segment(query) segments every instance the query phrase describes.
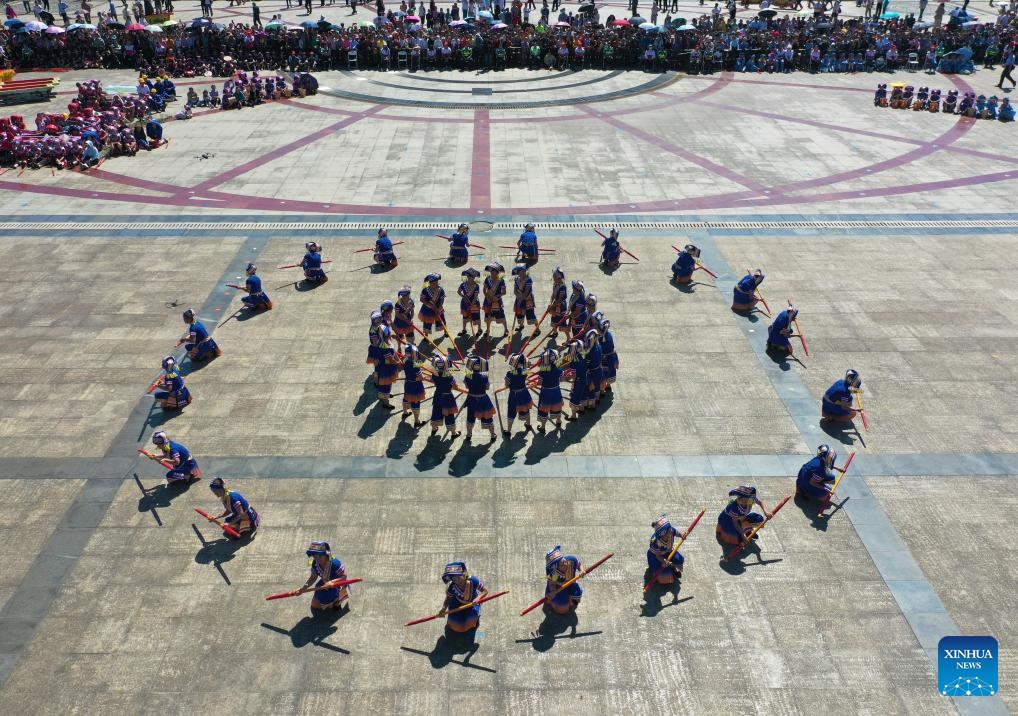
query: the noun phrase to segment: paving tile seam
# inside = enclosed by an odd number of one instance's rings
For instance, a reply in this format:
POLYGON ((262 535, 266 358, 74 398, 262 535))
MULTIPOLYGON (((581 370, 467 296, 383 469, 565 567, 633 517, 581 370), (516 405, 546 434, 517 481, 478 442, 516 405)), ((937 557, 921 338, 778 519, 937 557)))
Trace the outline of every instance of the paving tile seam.
MULTIPOLYGON (((853 470, 846 474, 840 493, 842 508, 920 645, 931 659, 931 666, 936 667, 936 653, 931 654, 929 649, 935 649, 940 637, 962 633, 876 498, 870 492, 864 478, 853 470), (915 577, 907 582, 893 578, 904 571, 915 577)), ((762 334, 750 332, 750 322, 739 320, 740 328, 807 446, 829 441, 829 437, 819 427, 819 407, 815 403, 811 414, 801 413, 796 405, 797 400, 810 394, 795 369, 784 371, 767 356, 762 334)), ((702 249, 706 261, 717 274, 716 287, 727 303, 731 287, 742 275, 741 271, 736 275, 711 237, 704 232, 694 232, 690 239, 702 249)), ((955 708, 965 716, 1011 714, 999 695, 972 700, 961 697, 951 698, 955 708)))
MULTIPOLYGON (((368 84, 412 92, 472 94, 474 90, 459 90, 441 86, 432 88, 420 86, 404 85, 367 78, 362 78, 347 70, 339 70, 340 74, 351 78, 362 79, 368 84)), ((606 75, 576 82, 548 87, 528 87, 524 89, 506 89, 496 91, 500 93, 504 93, 552 91, 563 91, 583 86, 587 86, 610 80, 623 74, 623 71, 615 71, 606 75)), ((446 81, 441 78, 430 78, 436 82, 446 84, 472 84, 468 81, 446 81)), ((496 83, 480 78, 471 83, 475 86, 484 86, 496 83)), ((325 87, 319 89, 328 93, 336 88, 325 87)), ((385 103, 387 98, 379 97, 380 102, 385 103)), ((517 82, 522 80, 509 80, 502 83, 517 82)), ((634 89, 646 85, 651 83, 643 83, 643 85, 636 85, 634 89)), ((400 73, 398 77, 406 77, 410 75, 400 73)))

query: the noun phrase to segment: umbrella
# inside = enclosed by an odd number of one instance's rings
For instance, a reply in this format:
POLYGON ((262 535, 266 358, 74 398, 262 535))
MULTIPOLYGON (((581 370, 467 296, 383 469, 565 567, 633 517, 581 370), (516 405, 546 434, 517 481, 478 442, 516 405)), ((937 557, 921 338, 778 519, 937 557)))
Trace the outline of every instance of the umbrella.
POLYGON ((589 12, 593 11, 596 7, 594 3, 586 3, 579 5, 578 10, 580 12, 589 12))
POLYGON ((96 29, 96 25, 85 23, 74 23, 69 25, 67 29, 68 32, 78 30, 83 30, 87 29, 92 30, 96 29))
POLYGON ((145 25, 145 31, 155 33, 162 33, 163 29, 157 25, 145 25))
POLYGON ((316 29, 318 25, 318 21, 303 21, 300 26, 303 28, 312 29, 316 29))
POLYGON ((500 22, 493 24, 491 28, 493 30, 498 30, 507 28, 508 26, 507 24, 500 22))
POLYGON ((963 23, 961 27, 966 28, 974 27, 985 24, 975 20, 974 20, 963 23))
POLYGON ((762 18, 771 18, 777 15, 779 13, 775 10, 771 9, 766 9, 759 12, 758 16, 762 18))
POLYGON ((692 25, 684 25, 675 29, 678 31, 694 31, 698 28, 692 25))
POLYGON ((686 23, 686 18, 674 18, 672 21, 672 27, 677 28, 684 26, 686 23))
POLYGON ((407 14, 403 11, 401 10, 397 10, 393 12, 393 15, 399 17, 403 17, 407 14))
POLYGON ((145 30, 146 26, 139 23, 133 23, 126 26, 126 30, 131 31, 140 31, 145 30))
POLYGON ((612 20, 611 25, 614 26, 628 26, 631 24, 627 20, 623 19, 617 19, 613 21, 612 20))
POLYGON ((913 29, 918 30, 927 29, 933 27, 933 23, 928 21, 921 21, 923 22, 918 22, 913 25, 913 29))
POLYGON ((178 21, 170 20, 164 21, 166 22, 161 23, 161 27, 166 28, 167 28, 179 25, 178 21))
POLYGON ((357 26, 361 28, 370 28, 375 27, 373 23, 369 21, 361 21, 357 23, 357 26))
POLYGON ((405 17, 405 21, 411 23, 420 23, 422 19, 418 16, 414 15, 408 15, 405 17))
POLYGON ((556 28, 557 27, 571 27, 570 23, 562 21, 555 23, 556 28))
POLYGON ((646 22, 646 19, 639 15, 635 15, 629 18, 629 23, 632 25, 638 25, 646 22))
POLYGON ((646 30, 656 29, 656 26, 652 23, 648 22, 644 22, 639 25, 639 29, 646 30))
POLYGON ((414 23, 407 26, 409 31, 417 31, 422 29, 422 25, 419 23, 414 23))
POLYGON ((886 12, 880 16, 880 19, 888 20, 889 19, 900 19, 900 14, 896 12, 886 12))
POLYGON ((265 29, 280 29, 284 27, 284 23, 280 21, 273 21, 264 25, 265 29))
POLYGON ((200 18, 196 18, 191 21, 191 26, 209 25, 213 22, 208 18, 202 17, 200 18))
POLYGON ((458 21, 454 21, 449 24, 450 27, 459 27, 468 25, 469 23, 464 20, 456 20, 458 21))
POLYGON ((489 20, 493 20, 494 16, 491 12, 487 11, 480 11, 477 15, 478 18, 489 20))
POLYGON ((24 29, 31 31, 40 31, 46 29, 47 25, 45 23, 33 20, 29 22, 24 25, 24 29))
POLYGON ((5 20, 4 25, 7 27, 14 28, 18 28, 24 25, 24 21, 20 20, 16 18, 5 20))
POLYGON ((62 34, 66 31, 62 28, 54 26, 49 26, 44 32, 47 34, 62 34))
POLYGON ((52 25, 55 20, 54 16, 49 12, 45 11, 41 11, 39 14, 39 19, 46 23, 48 25, 52 25))

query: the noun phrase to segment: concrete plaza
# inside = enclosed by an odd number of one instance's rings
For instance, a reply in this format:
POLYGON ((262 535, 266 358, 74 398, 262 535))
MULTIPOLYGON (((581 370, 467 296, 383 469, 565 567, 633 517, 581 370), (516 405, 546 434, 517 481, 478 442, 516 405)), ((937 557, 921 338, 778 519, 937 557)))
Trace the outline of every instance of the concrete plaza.
MULTIPOLYGON (((1014 125, 872 108, 875 75, 666 75, 589 71, 570 73, 323 73, 320 95, 166 123, 169 146, 86 173, 11 170, 0 177, 2 300, 0 371, 0 713, 321 713, 866 714, 1007 714, 1017 709, 1017 562, 1009 551, 1018 467, 1018 326, 1013 318, 1017 172, 1014 125), (523 221, 534 220, 548 254, 533 271, 541 309, 556 265, 595 293, 618 341, 621 369, 613 397, 560 432, 472 442, 434 440, 376 405, 365 361, 369 312, 433 270, 443 272, 452 333, 460 330, 454 295, 461 269, 446 268, 444 233, 473 218, 494 221, 469 263, 511 262, 523 221), (755 483, 769 507, 794 489, 794 474, 823 441, 857 457, 838 491, 844 505, 825 521, 790 501, 745 560, 722 566, 712 530, 731 486, 755 483), (264 525, 252 542, 228 543, 192 510, 217 507, 204 479, 186 491, 165 487, 159 467, 136 456, 157 428, 191 448, 207 477, 222 475, 260 511, 264 525), (403 622, 438 611, 441 567, 456 558, 507 596, 484 606, 476 652, 452 654, 440 640, 441 621, 404 629, 403 622), (184 328, 179 313, 190 305, 214 332, 224 355, 186 377, 196 401, 179 415, 164 415, 144 392, 184 328), (1000 641, 1000 696, 951 699, 937 693, 936 646, 942 635, 985 635, 1000 641), (575 633, 518 613, 543 591, 543 554, 557 543, 589 564, 610 551, 616 555, 587 579, 575 633), (309 540, 327 539, 359 583, 348 615, 312 620, 306 597, 266 602, 264 596, 303 584, 309 540), (794 300, 811 350, 801 361, 774 361, 763 350, 768 319, 731 313, 731 285, 756 266, 768 275, 761 289, 775 311, 794 300), (679 598, 641 595, 651 521, 665 511, 684 529, 701 508, 708 512, 683 549, 688 561, 679 598), (851 366, 862 373, 871 430, 827 431, 818 424, 820 395, 851 366), (668 281, 674 246, 692 242, 717 276, 680 291, 668 281), (248 317, 232 288, 249 260, 257 263, 275 310, 248 317), (333 261, 329 283, 306 291, 293 264, 313 238, 333 261), (400 245, 398 268, 377 274, 365 249, 383 224, 400 245), (597 230, 612 226, 638 260, 604 273, 597 230)), ((989 92, 996 73, 921 78, 924 84, 989 92)), ((61 90, 96 75, 110 86, 132 83, 128 72, 64 74, 61 90)), ((493 382, 501 383, 505 362, 494 357, 493 382)))

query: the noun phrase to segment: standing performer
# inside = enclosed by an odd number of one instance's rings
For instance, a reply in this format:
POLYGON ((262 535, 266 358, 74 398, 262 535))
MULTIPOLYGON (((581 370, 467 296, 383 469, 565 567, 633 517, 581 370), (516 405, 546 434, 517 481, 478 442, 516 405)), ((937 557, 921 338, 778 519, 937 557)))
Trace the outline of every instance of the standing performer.
POLYGON ((426 360, 414 344, 407 344, 403 363, 404 379, 403 412, 400 420, 404 420, 412 411, 414 418, 414 429, 425 426, 426 421, 420 421, 420 406, 424 401, 426 396, 423 378, 423 367, 426 360))
MULTIPOLYGON (((215 516, 214 519, 225 520, 225 524, 241 535, 247 535, 253 537, 260 523, 260 518, 257 512, 241 494, 235 491, 227 490, 226 484, 223 478, 217 476, 210 482, 210 489, 222 503, 224 510, 221 514, 215 516)), ((236 539, 230 535, 224 530, 226 536, 236 539)))
POLYGON ((328 281, 328 276, 322 268, 321 247, 315 241, 306 242, 306 247, 307 251, 301 262, 301 266, 304 271, 305 281, 311 283, 320 284, 328 281))
POLYGON ((392 328, 394 321, 394 303, 390 300, 384 300, 380 305, 379 310, 382 316, 383 325, 388 329, 390 336, 393 332, 392 328))
POLYGON ((203 324, 198 320, 193 309, 189 308, 182 313, 183 320, 190 328, 187 336, 178 341, 177 346, 183 344, 189 358, 193 361, 203 361, 220 356, 222 352, 203 324))
POLYGON ((379 228, 377 234, 377 238, 375 242, 375 249, 373 256, 375 263, 386 268, 394 268, 399 264, 393 248, 393 244, 388 235, 387 229, 383 228, 379 228))
POLYGON ((517 243, 518 249, 518 260, 521 260, 528 265, 532 265, 537 263, 539 256, 538 238, 535 231, 535 225, 532 223, 527 223, 517 243))
POLYGON ((483 285, 483 302, 482 306, 485 317, 485 330, 483 335, 489 335, 492 321, 501 324, 505 332, 503 336, 508 335, 508 328, 505 317, 503 297, 506 293, 506 284, 501 275, 504 271, 504 267, 498 262, 486 264, 485 270, 489 272, 489 276, 485 278, 483 285))
POLYGON ((736 285, 733 290, 733 299, 731 310, 740 312, 752 310, 760 300, 756 294, 757 287, 761 284, 765 277, 760 268, 751 273, 747 273, 736 285))
POLYGON ((793 349, 789 339, 795 336, 793 329, 793 323, 797 317, 798 309, 790 308, 781 311, 768 328, 766 351, 781 356, 788 356, 793 355, 793 349))
POLYGON ((172 466, 166 474, 166 479, 169 484, 182 483, 188 483, 201 477, 201 472, 197 462, 186 447, 181 444, 169 440, 165 431, 158 431, 152 434, 152 443, 159 449, 159 453, 154 455, 146 454, 151 459, 161 461, 168 461, 172 466))
MULTIPOLYGON (((585 312, 586 308, 586 294, 585 287, 582 281, 574 279, 571 283, 571 291, 567 303, 567 307, 570 317, 565 323, 567 335, 572 333, 571 327, 575 322, 574 317, 578 310, 585 312), (578 304, 580 309, 577 309, 578 304)), ((582 318, 585 322, 586 317, 582 318)))
POLYGON ((672 281, 679 284, 688 284, 692 282, 692 275, 696 267, 696 260, 701 254, 700 249, 692 244, 687 244, 682 251, 679 252, 676 259, 671 268, 673 276, 672 281))
POLYGON ((480 336, 480 287, 477 280, 481 273, 476 269, 471 267, 461 272, 465 279, 460 285, 456 292, 461 296, 460 310, 463 321, 463 326, 459 336, 466 336, 468 323, 472 325, 475 339, 480 336))
POLYGON ((458 228, 456 233, 453 233, 449 242, 449 254, 448 258, 449 262, 455 265, 460 265, 467 262, 469 256, 468 252, 469 238, 468 234, 469 230, 469 225, 465 223, 461 223, 458 228))
POLYGON ((600 263, 608 268, 614 269, 620 267, 621 246, 618 240, 618 231, 613 227, 606 238, 602 241, 602 251, 600 263))
POLYGON ((398 298, 396 303, 392 329, 397 337, 407 344, 413 344, 415 333, 413 323, 415 312, 415 304, 411 295, 412 289, 408 284, 398 291, 398 298))
POLYGON ((748 545, 749 540, 748 536, 755 526, 763 522, 765 518, 772 516, 757 495, 757 490, 755 486, 739 486, 728 493, 730 498, 729 503, 719 515, 715 534, 722 543, 732 545, 748 545), (759 505, 764 515, 751 511, 755 505, 759 505))
POLYGON ((378 367, 382 362, 383 350, 389 346, 389 328, 384 324, 382 314, 378 311, 373 311, 370 315, 371 324, 369 330, 369 343, 366 363, 373 366, 373 383, 378 386, 378 367))
POLYGON ((538 420, 537 432, 544 434, 545 430, 545 424, 550 416, 554 421, 556 428, 561 428, 561 414, 563 403, 560 385, 562 369, 558 364, 559 352, 549 347, 540 355, 538 373, 541 386, 537 408, 538 420))
MULTIPOLYGON (((533 291, 533 280, 528 274, 528 268, 526 264, 520 264, 513 268, 514 276, 514 325, 517 331, 522 331, 525 318, 528 325, 536 327, 537 321, 535 310, 535 301, 533 291)), ((537 328, 535 335, 540 333, 541 329, 537 328)))
POLYGON ((233 284, 230 284, 231 287, 246 291, 248 295, 241 298, 242 303, 247 307, 254 310, 260 309, 271 310, 273 306, 271 301, 267 295, 263 290, 260 277, 256 275, 257 267, 255 264, 249 262, 244 270, 247 276, 244 287, 233 284))
POLYGON ((573 312, 570 319, 571 327, 571 335, 573 339, 578 339, 583 340, 591 320, 591 313, 596 309, 597 297, 593 294, 587 294, 583 303, 577 302, 573 307, 573 312))
POLYGON ((444 303, 446 296, 444 289, 439 284, 442 275, 432 272, 425 277, 425 284, 420 295, 421 308, 417 317, 422 321, 424 335, 430 336, 433 324, 441 331, 445 322, 444 303))
MULTIPOLYGON (((310 559, 311 574, 303 587, 290 593, 295 595, 310 588, 313 583, 319 588, 329 581, 347 579, 346 567, 338 557, 333 557, 329 543, 324 541, 312 541, 306 553, 310 559)), ((315 590, 311 605, 312 610, 319 610, 332 609, 349 611, 348 601, 351 594, 350 585, 346 586, 315 590)))
POLYGON ((650 525, 654 528, 647 553, 647 562, 652 575, 657 574, 656 583, 663 585, 671 585, 676 581, 681 579, 684 562, 684 556, 676 550, 667 568, 658 573, 671 553, 674 546, 675 538, 685 539, 686 535, 670 524, 667 515, 662 515, 650 525))
POLYGON ((822 398, 822 421, 843 422, 851 422, 859 412, 853 408, 853 393, 861 390, 861 377, 855 369, 849 369, 846 373, 844 378, 838 380, 829 387, 822 398))
POLYGON ((520 417, 524 422, 525 432, 532 431, 530 412, 534 406, 530 390, 527 386, 528 375, 527 371, 528 363, 523 353, 514 353, 508 357, 508 370, 505 376, 505 386, 508 391, 507 408, 507 425, 503 432, 504 437, 510 436, 514 419, 520 417))
POLYGON ((431 379, 435 386, 431 419, 431 436, 435 436, 440 425, 444 422, 446 429, 445 436, 449 436, 454 439, 459 436, 460 432, 456 430, 456 416, 459 411, 453 391, 458 387, 455 378, 448 372, 446 359, 440 356, 432 357, 433 374, 431 379))
POLYGON ((387 410, 392 410, 396 408, 390 401, 392 386, 396 379, 400 365, 400 361, 392 347, 387 344, 383 348, 380 362, 376 367, 376 377, 377 397, 381 405, 387 410))
POLYGON ((601 395, 604 374, 602 366, 603 354, 599 332, 595 327, 587 331, 584 346, 584 351, 586 355, 587 373, 587 387, 585 397, 585 408, 592 411, 598 405, 601 395))
POLYGON ((569 396, 569 405, 570 413, 565 419, 570 422, 578 420, 578 414, 585 410, 588 383, 587 378, 587 356, 584 350, 583 341, 576 339, 569 342, 565 348, 565 359, 575 372, 569 396))
POLYGON ((565 284, 565 273, 557 266, 552 273, 553 285, 551 291, 551 295, 548 306, 548 314, 551 321, 551 338, 557 337, 559 324, 563 322, 563 317, 568 313, 567 300, 567 290, 565 284))
POLYGON ((600 324, 600 328, 602 355, 602 393, 612 392, 612 386, 616 381, 618 369, 620 364, 612 332, 610 330, 611 324, 609 319, 603 319, 600 324))
POLYGON ((494 425, 495 407, 488 393, 490 386, 487 361, 475 355, 468 355, 465 364, 464 386, 468 393, 464 403, 467 411, 466 424, 466 442, 470 441, 476 419, 480 419, 482 427, 488 430, 490 434, 490 442, 494 442, 496 438, 494 425))
POLYGON ((546 553, 546 569, 547 581, 545 593, 546 597, 545 608, 559 615, 566 615, 574 612, 579 605, 582 598, 583 590, 578 581, 560 591, 560 585, 568 581, 582 571, 583 567, 579 558, 572 555, 562 555, 560 546, 556 546, 546 553))
POLYGON ((191 394, 186 386, 173 357, 168 355, 162 362, 164 374, 159 380, 156 385, 166 390, 155 392, 154 397, 156 403, 164 410, 181 410, 192 402, 191 394))
POLYGON ((479 577, 468 575, 465 562, 453 562, 446 565, 441 579, 446 585, 446 594, 440 611, 440 615, 447 615, 446 629, 457 634, 463 634, 478 628, 481 606, 475 602, 488 595, 488 589, 479 577), (470 609, 455 610, 468 604, 474 604, 470 609))
POLYGON ((818 447, 816 456, 801 466, 797 476, 795 496, 807 499, 821 499, 821 505, 820 512, 825 511, 830 504, 833 485, 837 478, 837 474, 832 470, 837 457, 837 452, 829 445, 823 444, 818 447))

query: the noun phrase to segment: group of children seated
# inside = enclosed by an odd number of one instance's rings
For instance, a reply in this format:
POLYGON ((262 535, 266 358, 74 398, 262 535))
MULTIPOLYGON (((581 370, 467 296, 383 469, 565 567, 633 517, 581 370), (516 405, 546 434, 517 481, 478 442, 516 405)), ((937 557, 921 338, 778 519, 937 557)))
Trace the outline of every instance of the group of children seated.
POLYGON ((994 119, 1004 122, 1015 121, 1015 109, 1007 97, 1000 99, 995 95, 988 98, 984 95, 969 91, 960 97, 958 89, 950 89, 945 96, 939 89, 931 90, 927 87, 920 87, 917 91, 912 85, 894 84, 889 94, 886 83, 879 84, 874 96, 874 106, 953 114, 982 119, 994 119))
POLYGON ((263 102, 296 96, 304 96, 315 93, 318 88, 318 82, 312 75, 305 73, 294 74, 291 85, 284 76, 275 76, 261 77, 256 70, 249 78, 246 72, 236 72, 235 76, 225 81, 221 95, 214 84, 199 97, 194 87, 187 89, 187 107, 204 107, 224 109, 239 109, 245 106, 252 107, 263 102))

